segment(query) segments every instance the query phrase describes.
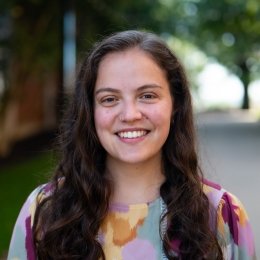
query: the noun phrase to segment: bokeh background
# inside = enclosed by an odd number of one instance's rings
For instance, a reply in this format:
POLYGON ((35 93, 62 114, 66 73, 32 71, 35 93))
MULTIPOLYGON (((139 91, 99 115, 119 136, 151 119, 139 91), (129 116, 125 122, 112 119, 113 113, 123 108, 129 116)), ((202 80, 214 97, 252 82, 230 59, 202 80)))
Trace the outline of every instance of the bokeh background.
POLYGON ((198 131, 198 145, 200 160, 206 176, 219 183, 238 196, 245 206, 250 217, 256 241, 257 255, 260 256, 260 208, 259 204, 260 164, 260 6, 258 0, 141 0, 137 1, 123 0, 11 0, 7 1, 1 0, 0 5, 0 221, 0 259, 5 259, 13 226, 21 206, 31 190, 41 183, 46 182, 55 168, 55 155, 53 151, 53 144, 58 133, 58 127, 67 99, 73 91, 78 65, 92 44, 106 35, 116 31, 128 29, 141 29, 155 32, 161 36, 175 52, 186 68, 190 83, 195 109, 195 120, 198 131))

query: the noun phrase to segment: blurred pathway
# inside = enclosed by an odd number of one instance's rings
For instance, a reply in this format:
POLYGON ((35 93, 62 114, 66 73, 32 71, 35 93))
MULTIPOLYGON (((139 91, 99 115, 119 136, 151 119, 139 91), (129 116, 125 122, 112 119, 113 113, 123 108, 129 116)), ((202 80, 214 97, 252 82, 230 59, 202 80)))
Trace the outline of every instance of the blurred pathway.
POLYGON ((209 113, 197 115, 197 123, 199 139, 200 159, 205 175, 210 179, 222 185, 224 188, 233 193, 242 201, 248 213, 255 237, 256 250, 258 259, 260 256, 260 206, 259 202, 260 196, 260 122, 258 122, 246 112, 236 111, 225 114, 223 112, 217 113, 209 113))

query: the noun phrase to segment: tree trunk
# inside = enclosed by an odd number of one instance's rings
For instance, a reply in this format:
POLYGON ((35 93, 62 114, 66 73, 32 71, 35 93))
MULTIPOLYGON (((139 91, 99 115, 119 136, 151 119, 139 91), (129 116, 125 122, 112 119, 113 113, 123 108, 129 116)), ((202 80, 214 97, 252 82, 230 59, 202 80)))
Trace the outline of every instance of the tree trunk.
POLYGON ((240 62, 239 66, 241 70, 242 74, 240 78, 243 84, 244 90, 244 94, 242 104, 242 109, 249 109, 250 107, 250 102, 248 92, 248 88, 250 81, 250 72, 245 60, 241 61, 243 62, 240 62))

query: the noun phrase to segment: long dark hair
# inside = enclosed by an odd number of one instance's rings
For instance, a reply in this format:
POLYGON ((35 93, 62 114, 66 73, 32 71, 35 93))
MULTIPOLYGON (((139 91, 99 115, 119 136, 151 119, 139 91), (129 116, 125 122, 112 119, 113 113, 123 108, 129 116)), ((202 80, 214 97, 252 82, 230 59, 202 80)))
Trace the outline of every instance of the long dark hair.
POLYGON ((195 147, 195 139, 191 98, 185 74, 179 61, 160 38, 150 33, 135 31, 125 31, 111 35, 95 45, 84 60, 76 82, 76 88, 74 96, 61 128, 60 146, 61 158, 52 181, 52 191, 50 195, 40 200, 36 211, 33 229, 38 258, 43 259, 105 259, 104 253, 97 237, 100 226, 107 214, 112 186, 104 174, 106 153, 99 141, 96 133, 94 124, 93 101, 94 89, 100 62, 108 53, 122 51, 136 47, 147 53, 166 73, 174 103, 174 114, 172 118, 169 135, 163 147, 163 163, 165 180, 160 189, 161 196, 167 207, 167 213, 160 219, 166 218, 168 223, 166 233, 162 234, 164 253, 170 259, 179 259, 172 252, 174 240, 179 241, 179 258, 184 259, 223 259, 222 252, 212 229, 209 225, 209 202, 202 189, 202 175, 199 169, 195 147))

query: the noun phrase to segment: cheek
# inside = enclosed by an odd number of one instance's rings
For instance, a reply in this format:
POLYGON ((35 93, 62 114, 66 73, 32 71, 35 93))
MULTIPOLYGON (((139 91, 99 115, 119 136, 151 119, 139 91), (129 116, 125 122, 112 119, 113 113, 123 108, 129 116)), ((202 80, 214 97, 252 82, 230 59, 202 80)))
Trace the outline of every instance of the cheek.
POLYGON ((96 109, 94 115, 95 125, 98 136, 100 132, 111 127, 112 122, 111 113, 107 112, 109 111, 105 111, 102 109, 96 109))
POLYGON ((153 121, 156 125, 160 125, 162 127, 168 128, 170 124, 172 116, 172 107, 171 102, 170 104, 166 104, 159 107, 155 108, 149 111, 150 115, 150 116, 153 120, 153 121))

